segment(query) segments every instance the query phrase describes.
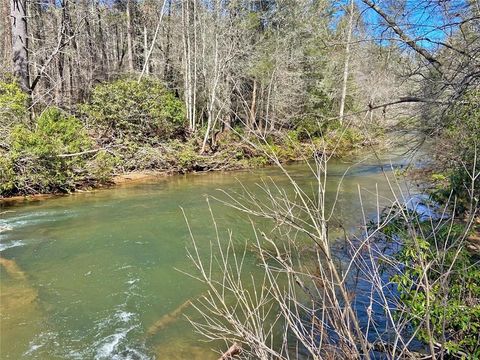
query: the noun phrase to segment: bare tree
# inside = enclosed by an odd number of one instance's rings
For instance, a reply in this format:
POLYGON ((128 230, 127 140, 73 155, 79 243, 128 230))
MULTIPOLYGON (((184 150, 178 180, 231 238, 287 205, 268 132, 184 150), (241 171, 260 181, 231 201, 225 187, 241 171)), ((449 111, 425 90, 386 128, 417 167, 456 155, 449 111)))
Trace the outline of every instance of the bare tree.
POLYGON ((30 94, 30 82, 29 67, 28 46, 27 15, 26 0, 11 0, 10 3, 12 32, 11 30, 12 40, 13 72, 19 83, 23 91, 30 94))
MULTIPOLYGON (((240 192, 225 191, 216 200, 247 215, 252 228, 252 244, 238 244, 231 232, 224 234, 218 226, 213 212, 210 208, 215 235, 210 244, 211 254, 203 255, 198 249, 193 231, 189 228, 193 246, 188 255, 196 269, 190 275, 205 284, 208 290, 194 305, 200 315, 200 319, 190 318, 198 333, 210 340, 222 340, 236 350, 238 359, 297 359, 302 357, 317 359, 355 359, 376 357, 375 353, 389 359, 429 357, 438 358, 446 355, 445 338, 437 342, 432 323, 433 307, 427 303, 441 282, 445 286, 455 275, 453 269, 469 230, 469 225, 459 236, 448 233, 446 243, 435 241, 434 256, 419 257, 418 263, 405 264, 390 250, 392 246, 401 248, 400 239, 392 237, 386 242, 383 231, 390 223, 406 223, 408 238, 420 255, 429 238, 449 229, 456 220, 444 216, 452 203, 438 210, 438 220, 430 219, 431 227, 421 226, 414 199, 399 179, 386 178, 391 190, 391 199, 383 212, 379 195, 375 198, 377 217, 372 219, 367 218, 362 190, 358 189, 363 224, 359 235, 346 235, 345 241, 329 239, 341 184, 337 188, 334 204, 330 207, 326 203, 327 169, 328 156, 318 156, 310 168, 316 187, 308 192, 278 163, 289 185, 281 185, 270 179, 260 181, 255 192, 244 186, 240 192), (413 267, 420 272, 410 291, 426 294, 425 316, 418 320, 417 328, 411 332, 412 317, 400 294, 392 289, 391 276, 395 274, 408 274, 413 267), (427 354, 419 354, 412 345, 420 327, 429 334, 427 354), (263 271, 261 277, 244 273, 243 265, 252 251, 263 271), (443 269, 441 274, 432 275, 430 269, 443 269)), ((467 356, 462 350, 452 350, 457 357, 467 356)), ((471 174, 472 183, 479 174, 475 169, 471 174)), ((266 153, 274 158, 274 153, 266 153)))
POLYGON ((347 34, 345 48, 345 55, 342 86, 342 91, 340 101, 340 106, 339 115, 340 121, 342 124, 344 115, 345 103, 347 92, 347 86, 349 74, 350 56, 350 50, 354 21, 354 2, 355 1, 351 0, 348 12, 349 19, 348 22, 347 34))
POLYGON ((10 21, 11 21, 10 12, 10 1, 4 1, 2 7, 2 33, 1 31, 2 37, 2 61, 6 69, 11 69, 11 63, 12 57, 11 53, 12 49, 12 40, 11 29, 12 27, 10 21))
POLYGON ((131 0, 127 0, 126 5, 126 10, 127 32, 127 48, 128 68, 130 72, 134 72, 134 65, 133 44, 133 34, 132 17, 131 0))

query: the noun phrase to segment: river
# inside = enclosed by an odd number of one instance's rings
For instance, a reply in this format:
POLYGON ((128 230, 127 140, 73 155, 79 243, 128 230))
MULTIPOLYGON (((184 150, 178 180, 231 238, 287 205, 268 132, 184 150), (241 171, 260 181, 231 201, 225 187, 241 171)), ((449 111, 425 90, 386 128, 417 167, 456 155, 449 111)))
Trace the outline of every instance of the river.
MULTIPOLYGON (((271 178, 282 186, 289 187, 282 172, 274 167, 256 170, 239 172, 194 174, 175 176, 86 193, 80 193, 41 201, 17 203, 0 207, 1 291, 0 307, 1 333, 0 356, 6 359, 216 359, 212 344, 202 342, 183 315, 188 313, 195 318, 195 312, 188 306, 181 307, 187 300, 198 298, 204 290, 201 284, 177 270, 191 271, 191 266, 186 256, 186 248, 190 246, 188 231, 180 207, 184 209, 200 247, 206 248, 214 232, 206 201, 206 195, 222 196, 217 189, 234 190, 244 186, 259 192, 255 184, 263 178, 271 178)), ((356 161, 333 161, 329 163, 328 196, 331 205, 340 181, 348 168, 352 166, 341 183, 335 219, 351 232, 355 232, 362 218, 358 194, 359 187, 368 216, 374 216, 377 203, 375 193, 382 195, 381 205, 386 205, 393 196, 378 160, 367 158, 355 166, 356 161)), ((241 241, 251 236, 251 227, 237 211, 211 201, 218 224, 233 230, 234 236, 241 241)), ((311 188, 315 180, 305 164, 294 164, 286 167, 305 189, 311 188)), ((409 161, 402 156, 386 156, 381 162, 391 176, 390 162, 397 168, 402 167, 409 161)), ((260 271, 253 256, 247 260, 245 271, 254 273, 260 271)))

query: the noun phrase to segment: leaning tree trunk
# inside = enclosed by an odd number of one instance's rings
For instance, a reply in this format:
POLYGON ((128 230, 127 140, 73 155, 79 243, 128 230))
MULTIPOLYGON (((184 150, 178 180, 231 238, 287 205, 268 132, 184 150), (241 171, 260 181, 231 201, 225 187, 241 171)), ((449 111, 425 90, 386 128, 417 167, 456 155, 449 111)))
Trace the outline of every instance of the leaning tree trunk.
POLYGON ((26 1, 27 0, 10 0, 12 32, 11 30, 12 38, 13 74, 18 80, 20 86, 23 91, 30 94, 29 65, 27 48, 28 47, 26 1))

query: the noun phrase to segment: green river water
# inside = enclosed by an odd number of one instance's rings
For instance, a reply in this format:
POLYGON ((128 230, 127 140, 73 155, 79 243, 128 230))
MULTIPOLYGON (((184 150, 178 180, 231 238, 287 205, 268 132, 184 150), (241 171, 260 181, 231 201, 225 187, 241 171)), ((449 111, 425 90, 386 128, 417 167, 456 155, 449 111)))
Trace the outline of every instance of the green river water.
MULTIPOLYGON (((219 357, 211 349, 214 344, 201 342, 184 316, 178 316, 152 334, 147 334, 150 327, 189 299, 199 297, 204 290, 201 284, 175 269, 190 270, 191 266, 185 254, 190 243, 188 232, 180 207, 184 208, 200 247, 206 247, 213 234, 212 222, 205 199, 207 195, 219 195, 217 189, 240 189, 239 182, 255 191, 255 184, 262 178, 271 177, 279 184, 288 188, 287 180, 277 168, 268 168, 259 170, 239 172, 195 174, 167 177, 161 179, 87 193, 82 193, 35 202, 26 202, 0 207, 1 290, 0 306, 1 336, 0 359, 215 359, 219 357)), ((375 216, 376 192, 384 197, 381 204, 387 204, 392 195, 377 160, 370 159, 350 168, 341 185, 339 202, 335 218, 353 232, 362 218, 358 197, 358 185, 362 190, 362 197, 369 216, 375 216)), ((237 211, 212 202, 218 223, 233 230, 236 239, 249 239, 251 227, 237 211)), ((333 200, 339 180, 352 162, 331 161, 329 167, 329 199, 333 200)), ((306 164, 295 164, 286 168, 308 189, 315 181, 306 164)), ((245 271, 254 273, 260 271, 253 256, 247 260, 245 271)), ((405 165, 404 157, 385 157, 383 164, 405 165)), ((192 309, 186 308, 185 313, 196 316, 192 309)))

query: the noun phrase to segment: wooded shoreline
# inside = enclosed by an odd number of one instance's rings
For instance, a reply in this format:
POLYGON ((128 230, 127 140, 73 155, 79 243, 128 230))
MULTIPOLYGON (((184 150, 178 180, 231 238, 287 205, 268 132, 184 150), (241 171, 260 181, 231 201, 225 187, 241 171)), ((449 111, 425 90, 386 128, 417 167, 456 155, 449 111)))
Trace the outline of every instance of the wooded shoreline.
MULTIPOLYGON (((76 188, 72 191, 67 193, 62 192, 42 193, 22 195, 4 196, 0 196, 0 205, 10 205, 18 203, 34 201, 40 201, 58 197, 67 196, 74 194, 107 190, 120 186, 126 186, 133 185, 144 182, 157 181, 164 180, 172 176, 195 174, 201 175, 210 172, 228 172, 249 171, 247 170, 276 166, 273 164, 261 164, 263 165, 253 164, 249 167, 248 164, 229 164, 228 162, 217 168, 206 168, 205 165, 193 169, 172 171, 172 169, 156 170, 141 170, 117 174, 112 174, 109 180, 103 183, 98 183, 94 185, 87 183, 76 188)), ((305 157, 304 158, 288 159, 283 162, 289 164, 306 161, 305 157)), ((344 154, 345 158, 349 158, 360 149, 356 149, 344 154)))
MULTIPOLYGON (((273 184, 261 184, 262 198, 244 188, 242 194, 232 192, 224 204, 249 216, 257 263, 264 280, 250 285, 230 234, 217 234, 207 253, 186 250, 196 272, 193 277, 210 289, 194 306, 204 321, 191 324, 207 340, 221 340, 229 349, 225 357, 291 359, 295 350, 310 358, 354 359, 374 357, 377 343, 388 358, 415 357, 414 342, 424 343, 428 358, 480 358, 480 260, 478 256, 480 225, 480 13, 479 1, 449 0, 80 0, 2 0, 0 26, 0 205, 104 188, 178 174, 258 168, 277 164, 292 190, 284 191, 273 184), (409 194, 403 194, 396 175, 408 175, 408 169, 394 169, 395 181, 387 185, 393 199, 385 208, 377 191, 376 218, 368 219, 359 188, 349 191, 339 186, 332 209, 327 201, 328 161, 371 145, 394 131, 417 134, 415 141, 402 143, 414 150, 427 139, 432 142, 432 167, 426 180, 425 206, 442 207, 442 216, 425 216, 408 204, 409 194), (362 231, 358 239, 345 233, 346 264, 338 259, 328 227, 334 224, 340 192, 358 191, 363 222, 356 224, 362 231), (307 191, 281 164, 306 159, 316 184, 307 191), (304 257, 302 239, 307 238, 310 256, 304 257), (356 291, 365 283, 367 301, 356 291), (280 324, 281 334, 273 330, 280 324)), ((175 319, 180 310, 157 323, 159 328, 175 319)), ((194 233, 190 230, 191 246, 197 250, 194 233)), ((35 294, 27 290, 25 299, 33 299, 35 294)), ((134 259, 142 265, 145 254, 134 259)), ((110 227, 110 219, 98 224, 110 227)), ((4 260, 2 267, 14 267, 4 260)))

